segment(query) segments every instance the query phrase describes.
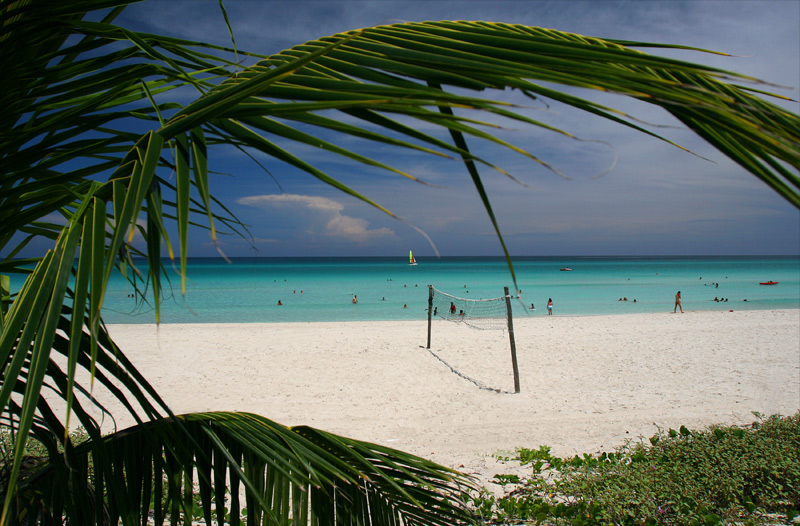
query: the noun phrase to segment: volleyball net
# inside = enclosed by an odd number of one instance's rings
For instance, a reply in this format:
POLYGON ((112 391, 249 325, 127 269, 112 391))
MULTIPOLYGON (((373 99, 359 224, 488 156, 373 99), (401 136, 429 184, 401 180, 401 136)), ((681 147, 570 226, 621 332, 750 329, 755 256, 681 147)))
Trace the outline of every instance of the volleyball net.
POLYGON ((431 314, 434 318, 463 324, 478 330, 507 330, 509 314, 504 296, 490 299, 470 299, 458 297, 444 292, 431 286, 431 314))
POLYGON ((512 312, 508 287, 504 288, 504 296, 488 299, 474 299, 462 298, 439 290, 429 284, 428 319, 428 331, 427 348, 430 353, 431 343, 432 319, 440 319, 464 325, 477 330, 508 330, 514 378, 515 394, 520 392, 518 370, 513 328, 512 312))

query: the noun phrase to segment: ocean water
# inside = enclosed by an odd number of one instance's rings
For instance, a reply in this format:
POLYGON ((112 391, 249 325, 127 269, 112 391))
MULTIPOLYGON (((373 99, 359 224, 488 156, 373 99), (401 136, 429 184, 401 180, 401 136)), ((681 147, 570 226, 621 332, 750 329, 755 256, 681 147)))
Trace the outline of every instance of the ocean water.
MULTIPOLYGON (((411 267, 403 257, 391 258, 237 258, 229 262, 214 258, 196 258, 189 261, 186 298, 181 298, 179 277, 171 269, 162 304, 161 319, 163 323, 227 323, 395 320, 422 320, 427 318, 428 285, 454 296, 472 299, 501 298, 504 287, 515 290, 504 259, 464 257, 418 258, 419 264, 411 267), (358 295, 358 305, 351 304, 353 295, 358 295)), ((685 311, 710 310, 800 309, 800 257, 518 257, 513 259, 521 300, 511 302, 515 317, 546 315, 547 298, 553 298, 555 315, 605 315, 672 311, 676 291, 681 291, 685 311), (759 281, 779 281, 778 285, 762 286, 759 281), (571 273, 558 270, 563 267, 572 267, 571 273), (727 302, 714 302, 714 298, 727 298, 727 302)), ((103 312, 106 323, 154 323, 152 296, 144 303, 129 297, 133 288, 118 274, 110 282, 103 312)))
MULTIPOLYGON (((193 258, 189 260, 186 298, 180 296, 180 278, 167 260, 164 264, 169 270, 161 307, 161 323, 227 323, 397 320, 422 320, 427 319, 428 285, 453 296, 471 299, 500 298, 506 285, 513 293, 514 285, 503 257, 471 257, 417 258, 419 264, 411 267, 403 256, 391 258, 233 258, 230 263, 218 258, 193 258), (353 295, 359 296, 357 305, 351 303, 353 295)), ((676 291, 681 291, 684 311, 715 310, 800 309, 800 257, 513 257, 520 299, 511 302, 515 318, 546 315, 546 300, 553 298, 555 315, 605 315, 672 311, 676 291), (779 281, 779 285, 763 286, 760 281, 779 281), (570 273, 558 270, 563 267, 573 268, 570 273), (713 298, 726 298, 728 302, 715 302, 713 298)), ((132 286, 117 273, 111 277, 102 313, 107 323, 154 323, 153 295, 148 294, 144 302, 131 297, 132 286)), ((21 286, 21 278, 12 275, 12 293, 21 286)))

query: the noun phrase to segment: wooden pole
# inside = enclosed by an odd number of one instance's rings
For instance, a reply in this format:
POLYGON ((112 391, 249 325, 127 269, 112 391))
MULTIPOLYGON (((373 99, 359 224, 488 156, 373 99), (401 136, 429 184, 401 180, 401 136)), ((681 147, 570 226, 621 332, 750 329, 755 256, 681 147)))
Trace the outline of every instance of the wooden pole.
POLYGON ((514 379, 515 393, 520 393, 520 386, 518 366, 516 352, 511 305, 508 286, 504 288, 507 311, 507 319, 511 352, 514 379))
POLYGON ((428 311, 428 324, 427 345, 426 349, 430 349, 431 341, 432 316, 433 295, 434 293, 432 285, 429 285, 428 311))

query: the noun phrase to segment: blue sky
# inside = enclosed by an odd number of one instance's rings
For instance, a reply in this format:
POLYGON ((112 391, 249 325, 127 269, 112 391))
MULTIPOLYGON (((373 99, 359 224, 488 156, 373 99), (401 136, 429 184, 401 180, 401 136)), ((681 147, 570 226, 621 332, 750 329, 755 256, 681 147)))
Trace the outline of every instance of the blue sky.
MULTIPOLYGON (((520 179, 524 186, 484 169, 483 177, 511 254, 519 255, 666 255, 800 254, 800 213, 762 183, 685 130, 668 128, 657 130, 706 159, 693 156, 650 137, 553 105, 529 109, 532 115, 586 139, 607 141, 610 145, 574 142, 536 128, 512 124, 500 136, 548 161, 572 179, 568 181, 505 149, 469 144, 520 179), (614 168, 604 176, 594 179, 615 162, 614 168)), ((212 191, 250 226, 254 244, 227 235, 220 244, 228 256, 259 256, 402 255, 413 249, 420 257, 434 254, 428 242, 411 225, 427 233, 443 256, 503 254, 465 169, 458 162, 353 143, 348 139, 339 144, 366 152, 437 186, 424 186, 311 149, 293 146, 292 151, 388 208, 408 222, 398 221, 297 171, 261 157, 270 175, 235 151, 213 151, 210 168, 222 173, 212 180, 212 191)), ((238 48, 269 54, 318 37, 355 28, 406 21, 455 19, 498 21, 534 25, 600 37, 681 44, 728 52, 734 58, 675 51, 668 54, 758 77, 792 89, 772 88, 777 92, 797 99, 800 81, 800 1, 482 1, 283 1, 225 0, 238 48)), ((138 29, 228 45, 230 41, 216 0, 152 0, 130 7, 118 22, 138 29)), ((651 123, 674 125, 676 121, 660 110, 613 95, 592 95, 651 123)), ((204 232, 194 232, 190 256, 217 255, 204 232)), ((798 104, 786 103, 787 108, 797 113, 798 104)))

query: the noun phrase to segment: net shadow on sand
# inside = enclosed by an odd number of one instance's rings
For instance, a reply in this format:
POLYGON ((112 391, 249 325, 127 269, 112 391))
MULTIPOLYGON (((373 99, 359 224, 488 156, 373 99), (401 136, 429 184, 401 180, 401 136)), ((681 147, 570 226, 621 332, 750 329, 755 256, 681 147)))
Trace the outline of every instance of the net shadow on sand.
POLYGON ((435 352, 431 349, 429 349, 424 346, 420 346, 420 348, 424 349, 435 358, 451 370, 450 371, 463 379, 468 381, 476 386, 480 389, 500 394, 515 394, 514 392, 492 387, 487 385, 480 381, 475 379, 460 371, 450 364, 435 352))

